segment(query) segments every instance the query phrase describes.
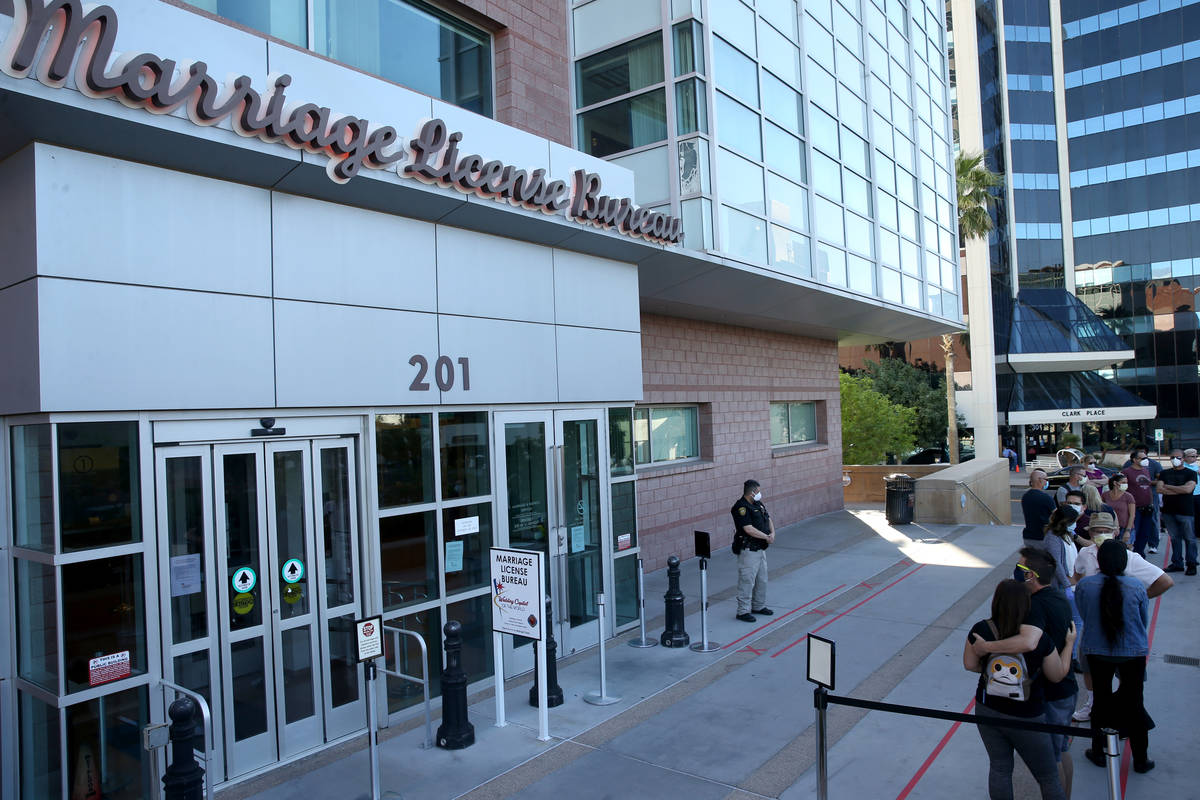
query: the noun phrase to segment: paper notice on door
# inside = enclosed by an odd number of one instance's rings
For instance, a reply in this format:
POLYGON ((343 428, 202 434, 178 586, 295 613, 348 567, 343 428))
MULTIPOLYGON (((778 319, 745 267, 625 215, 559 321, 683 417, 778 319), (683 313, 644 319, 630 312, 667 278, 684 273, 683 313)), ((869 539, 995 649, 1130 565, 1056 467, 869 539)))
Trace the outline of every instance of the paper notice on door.
POLYGON ((618 537, 618 551, 631 548, 631 534, 620 534, 618 537))
POLYGON ((585 525, 579 525, 570 527, 570 553, 576 553, 583 552, 586 546, 585 525))
POLYGON ((123 652, 107 655, 103 655, 89 660, 89 685, 94 686, 131 676, 130 651, 121 651, 123 652))
POLYGON ((454 531, 456 536, 462 536, 468 534, 479 532, 479 516, 472 516, 454 520, 454 531))
POLYGON ((452 573, 463 571, 463 563, 464 543, 461 541, 451 541, 446 543, 446 553, 445 570, 447 574, 452 573))
POLYGON ((171 586, 171 597, 177 597, 199 593, 202 589, 202 556, 198 553, 175 556, 171 557, 170 562, 171 586))

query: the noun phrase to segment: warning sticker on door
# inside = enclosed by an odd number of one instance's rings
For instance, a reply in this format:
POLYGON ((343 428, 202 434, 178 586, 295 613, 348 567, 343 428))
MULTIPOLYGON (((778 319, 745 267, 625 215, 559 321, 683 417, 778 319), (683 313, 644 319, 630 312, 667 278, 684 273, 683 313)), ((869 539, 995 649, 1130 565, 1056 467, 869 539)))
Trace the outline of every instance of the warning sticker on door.
POLYGON ((232 588, 239 594, 251 592, 257 584, 257 577, 255 571, 249 566, 236 568, 232 576, 232 588))
POLYGON ((89 686, 95 686, 130 676, 131 672, 129 651, 122 652, 98 657, 89 660, 89 686))
POLYGON ((293 584, 303 579, 305 572, 304 563, 299 559, 294 558, 286 560, 281 569, 282 579, 289 584, 293 584))
POLYGON ((244 615, 253 610, 254 606, 254 596, 248 593, 236 595, 231 604, 235 614, 244 615))

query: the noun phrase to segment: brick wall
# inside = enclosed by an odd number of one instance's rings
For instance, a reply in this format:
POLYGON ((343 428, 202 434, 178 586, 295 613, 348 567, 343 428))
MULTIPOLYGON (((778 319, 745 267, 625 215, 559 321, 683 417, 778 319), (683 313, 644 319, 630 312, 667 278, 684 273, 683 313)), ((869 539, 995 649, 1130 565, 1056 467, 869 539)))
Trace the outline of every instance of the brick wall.
POLYGON ((494 67, 496 90, 494 117, 499 121, 569 146, 571 142, 571 115, 569 81, 568 3, 563 0, 460 0, 459 4, 443 3, 451 12, 458 4, 485 17, 500 28, 492 27, 495 63, 494 67))
POLYGON ((638 540, 647 571, 662 568, 671 553, 687 559, 693 553, 693 530, 712 532, 714 549, 730 544, 734 528, 729 512, 747 478, 757 479, 763 486, 764 500, 778 528, 842 506, 840 407, 836 342, 646 314, 641 317, 645 404, 678 403, 701 404, 701 463, 638 472, 638 540), (773 401, 817 401, 820 444, 784 454, 770 448, 769 402, 773 401))

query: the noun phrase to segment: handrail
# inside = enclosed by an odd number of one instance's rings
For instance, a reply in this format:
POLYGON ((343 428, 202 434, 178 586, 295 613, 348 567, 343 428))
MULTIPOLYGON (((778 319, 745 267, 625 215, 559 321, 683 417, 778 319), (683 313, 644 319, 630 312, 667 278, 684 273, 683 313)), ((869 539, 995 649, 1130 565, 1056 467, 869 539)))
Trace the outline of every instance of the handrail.
POLYGON ((215 732, 213 728, 210 710, 207 702, 201 694, 164 679, 159 679, 157 685, 175 690, 177 693, 185 695, 196 701, 201 711, 205 734, 204 738, 205 748, 205 793, 208 800, 212 800, 214 796, 214 777, 212 773, 213 753, 215 746, 215 732))
POLYGON ((387 669, 387 660, 385 656, 383 667, 379 670, 387 675, 420 684, 423 689, 425 717, 425 740, 422 746, 426 750, 433 747, 430 704, 430 692, 428 670, 428 655, 427 646, 423 637, 417 632, 384 624, 383 628, 385 632, 392 635, 392 648, 397 667, 394 671, 387 669), (404 673, 399 668, 400 634, 411 636, 417 640, 421 651, 422 677, 418 678, 404 673))
POLYGON ((993 524, 1000 525, 1004 525, 998 517, 984 501, 963 481, 955 481, 955 485, 964 488, 988 514, 991 518, 993 524))

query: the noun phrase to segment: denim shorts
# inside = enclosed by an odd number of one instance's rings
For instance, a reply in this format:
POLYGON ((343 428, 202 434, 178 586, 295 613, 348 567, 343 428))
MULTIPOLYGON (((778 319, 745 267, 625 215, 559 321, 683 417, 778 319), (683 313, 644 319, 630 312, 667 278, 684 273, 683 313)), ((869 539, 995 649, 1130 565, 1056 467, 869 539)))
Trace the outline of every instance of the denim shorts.
MULTIPOLYGON (((1076 707, 1077 695, 1073 695, 1066 698, 1045 701, 1045 723, 1056 725, 1072 725, 1072 715, 1076 707)), ((1070 749, 1072 737, 1051 733, 1050 737, 1056 761, 1061 761, 1061 755, 1070 749)))

